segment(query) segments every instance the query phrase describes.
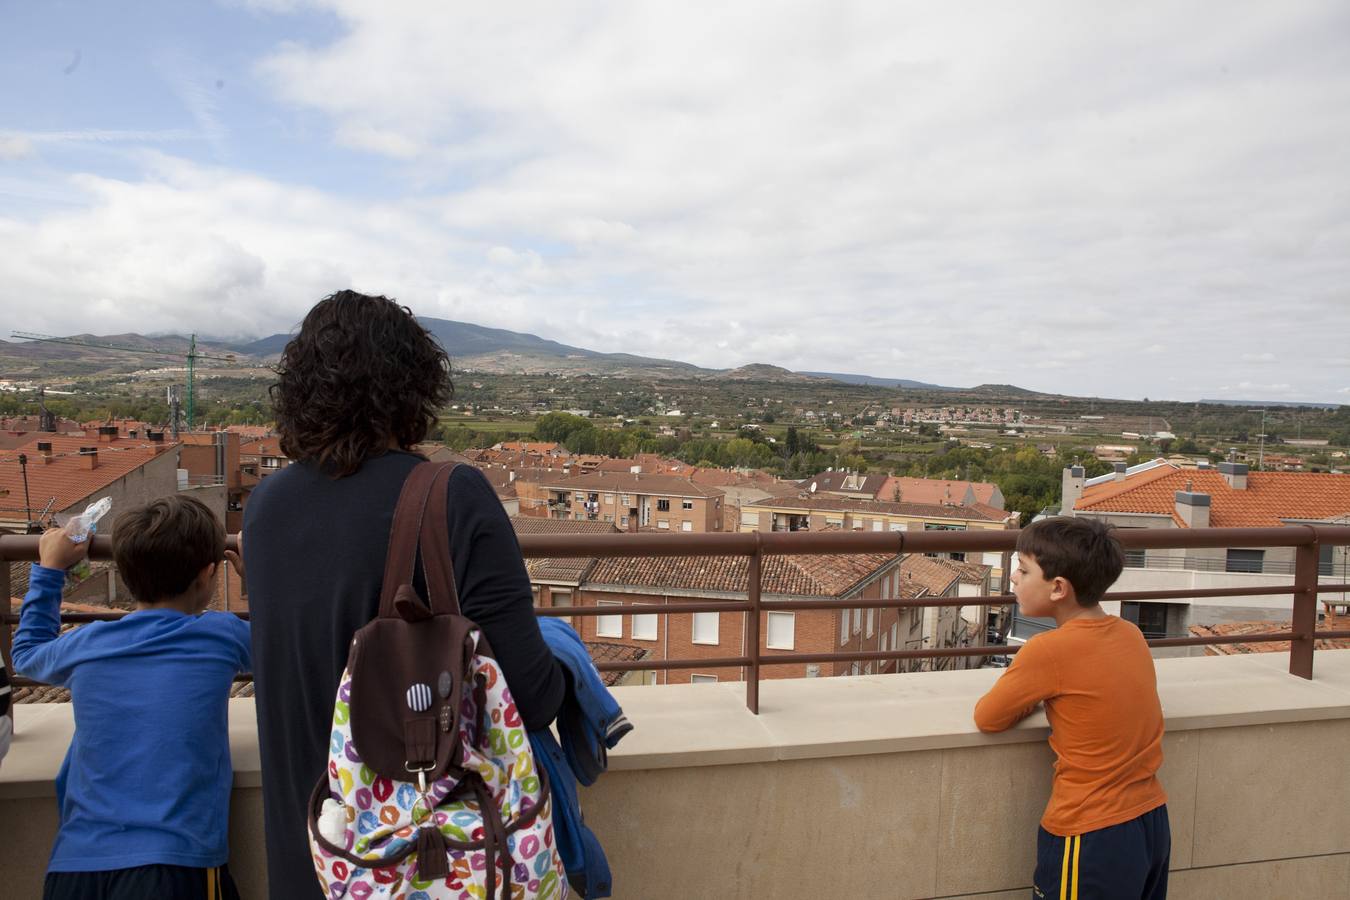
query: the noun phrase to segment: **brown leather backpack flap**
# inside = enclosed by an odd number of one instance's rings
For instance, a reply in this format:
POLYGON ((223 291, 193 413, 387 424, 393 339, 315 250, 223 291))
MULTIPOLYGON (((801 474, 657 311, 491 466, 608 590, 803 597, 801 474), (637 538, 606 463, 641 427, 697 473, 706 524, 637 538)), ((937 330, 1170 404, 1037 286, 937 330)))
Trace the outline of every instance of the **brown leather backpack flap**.
POLYGON ((352 738, 366 765, 378 774, 399 781, 414 781, 417 769, 425 769, 428 783, 460 765, 459 721, 465 675, 472 662, 472 648, 469 643, 470 621, 455 615, 438 615, 413 623, 400 618, 377 618, 358 631, 351 656, 351 686, 350 707, 352 738))

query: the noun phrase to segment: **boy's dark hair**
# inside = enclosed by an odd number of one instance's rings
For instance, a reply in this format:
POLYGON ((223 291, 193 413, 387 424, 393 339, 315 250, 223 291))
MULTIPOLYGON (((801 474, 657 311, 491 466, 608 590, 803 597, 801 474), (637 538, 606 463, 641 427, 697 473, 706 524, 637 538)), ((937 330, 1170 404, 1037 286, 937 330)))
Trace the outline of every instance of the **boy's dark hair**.
POLYGON ((1112 584, 1119 578, 1124 566, 1124 553, 1109 524, 1089 518, 1056 517, 1033 522, 1019 533, 1016 548, 1019 553, 1033 557, 1047 580, 1063 576, 1074 588, 1077 602, 1082 606, 1095 606, 1112 584))
POLYGON ((197 499, 178 493, 159 498, 122 514, 116 520, 113 533, 113 556, 119 575, 138 602, 156 603, 182 595, 205 566, 223 559, 225 544, 225 531, 223 525, 207 506, 197 499))
POLYGON ((439 412, 453 395, 449 358, 438 342, 417 322, 410 310, 390 299, 344 290, 324 298, 309 311, 295 337, 285 346, 277 371, 280 380, 270 387, 283 453, 294 461, 313 461, 338 478, 355 472, 366 459, 385 453, 392 437, 405 451, 426 438, 437 422, 439 412))

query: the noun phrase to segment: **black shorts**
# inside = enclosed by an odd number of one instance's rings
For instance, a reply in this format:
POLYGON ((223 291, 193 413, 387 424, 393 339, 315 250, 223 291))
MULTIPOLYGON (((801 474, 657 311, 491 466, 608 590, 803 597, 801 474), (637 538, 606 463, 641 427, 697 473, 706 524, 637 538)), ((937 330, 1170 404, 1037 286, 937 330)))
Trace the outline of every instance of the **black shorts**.
POLYGON ((48 872, 45 878, 43 900, 144 900, 148 898, 167 900, 239 900, 239 894, 226 866, 206 869, 167 865, 148 865, 132 868, 90 872, 48 872))
POLYGON ((1037 862, 1032 895, 1035 900, 1162 900, 1166 897, 1171 838, 1167 810, 1164 805, 1127 822, 1075 836, 1060 837, 1039 828, 1037 862))

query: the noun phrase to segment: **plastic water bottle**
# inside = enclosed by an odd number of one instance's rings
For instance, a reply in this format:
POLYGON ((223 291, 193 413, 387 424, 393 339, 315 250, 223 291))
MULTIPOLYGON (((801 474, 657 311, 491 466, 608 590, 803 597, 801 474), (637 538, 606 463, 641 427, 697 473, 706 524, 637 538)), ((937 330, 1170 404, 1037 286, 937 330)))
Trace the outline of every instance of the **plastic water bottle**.
MULTIPOLYGON (((88 505, 84 511, 68 521, 64 529, 67 537, 72 543, 79 544, 91 538, 96 533, 98 521, 110 510, 112 503, 111 498, 105 497, 88 505)), ((91 569, 86 556, 68 571, 68 576, 72 584, 78 584, 90 576, 91 569)))

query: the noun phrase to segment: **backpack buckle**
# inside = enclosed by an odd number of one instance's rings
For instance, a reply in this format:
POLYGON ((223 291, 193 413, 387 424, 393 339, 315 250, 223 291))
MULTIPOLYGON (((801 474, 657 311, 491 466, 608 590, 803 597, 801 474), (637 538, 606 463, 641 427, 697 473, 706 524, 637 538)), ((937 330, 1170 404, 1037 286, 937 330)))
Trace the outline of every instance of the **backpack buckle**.
POLYGON ((415 767, 412 763, 405 761, 405 770, 412 774, 416 774, 419 793, 425 795, 427 791, 426 773, 434 770, 434 763, 425 767, 415 767))

